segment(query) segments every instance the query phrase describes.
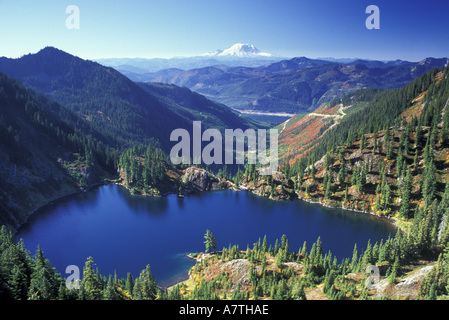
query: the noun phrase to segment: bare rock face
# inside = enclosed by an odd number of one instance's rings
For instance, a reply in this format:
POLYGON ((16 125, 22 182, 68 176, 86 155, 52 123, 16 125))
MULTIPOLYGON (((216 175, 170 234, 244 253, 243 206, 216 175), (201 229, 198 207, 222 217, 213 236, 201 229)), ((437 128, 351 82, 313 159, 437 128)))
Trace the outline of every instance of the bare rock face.
POLYGON ((249 276, 249 271, 251 264, 248 260, 244 259, 234 259, 222 265, 221 269, 229 272, 232 283, 231 289, 236 289, 238 284, 242 286, 249 286, 251 282, 250 283, 249 276))
POLYGON ((187 185, 190 190, 195 191, 203 191, 220 190, 227 189, 228 185, 217 177, 204 169, 195 167, 188 167, 185 171, 182 177, 182 182, 187 185))
POLYGON ((390 284, 388 279, 383 279, 372 287, 377 291, 377 296, 379 297, 387 295, 395 299, 408 296, 413 299, 417 296, 419 289, 420 284, 427 274, 433 270, 434 266, 428 266, 417 270, 409 276, 402 279, 396 284, 390 284))
POLYGON ((432 271, 434 267, 432 266, 427 266, 417 271, 412 275, 400 281, 395 287, 399 290, 406 290, 415 288, 425 277, 428 273, 432 271))
POLYGON ((286 182, 287 180, 285 175, 283 174, 285 173, 279 172, 274 172, 272 175, 273 180, 279 183, 281 183, 285 181, 286 182))

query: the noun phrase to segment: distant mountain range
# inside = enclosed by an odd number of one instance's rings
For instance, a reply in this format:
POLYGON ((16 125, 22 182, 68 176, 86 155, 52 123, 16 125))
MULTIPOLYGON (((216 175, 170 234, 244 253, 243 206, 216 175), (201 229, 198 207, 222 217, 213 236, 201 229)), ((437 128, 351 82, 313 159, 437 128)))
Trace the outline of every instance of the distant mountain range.
POLYGON ((251 44, 237 43, 226 49, 203 54, 198 56, 186 57, 160 58, 113 58, 97 59, 94 61, 106 66, 113 67, 124 74, 133 78, 143 75, 148 78, 153 73, 166 69, 177 69, 186 70, 195 68, 199 68, 217 65, 236 66, 257 67, 279 61, 287 58, 261 51, 251 44))
POLYGON ((225 57, 253 58, 268 57, 275 57, 275 55, 270 53, 262 52, 253 45, 251 44, 247 44, 237 43, 224 50, 217 50, 214 52, 205 54, 204 56, 225 57))
POLYGON ((439 68, 448 63, 448 58, 428 58, 415 62, 401 60, 385 61, 358 59, 338 59, 332 58, 312 59, 305 57, 285 58, 261 51, 251 44, 237 43, 226 49, 220 50, 194 57, 165 59, 110 59, 96 60, 102 64, 111 66, 135 82, 152 82, 184 86, 207 97, 212 100, 248 114, 258 113, 293 114, 313 111, 323 103, 364 88, 392 89, 401 87, 433 68, 439 68))
MULTIPOLYGON (((392 89, 401 87, 433 68, 440 68, 448 63, 448 58, 427 58, 417 62, 411 62, 399 60, 386 62, 369 60, 357 60, 346 63, 339 63, 302 57, 278 61, 261 67, 234 67, 219 65, 192 69, 183 71, 170 69, 151 74, 142 74, 135 78, 141 81, 147 81, 174 84, 180 86, 185 86, 214 100, 239 110, 276 113, 283 112, 293 114, 313 111, 323 103, 360 89, 367 88, 392 89)), ((131 75, 127 74, 132 79, 136 79, 131 75)))

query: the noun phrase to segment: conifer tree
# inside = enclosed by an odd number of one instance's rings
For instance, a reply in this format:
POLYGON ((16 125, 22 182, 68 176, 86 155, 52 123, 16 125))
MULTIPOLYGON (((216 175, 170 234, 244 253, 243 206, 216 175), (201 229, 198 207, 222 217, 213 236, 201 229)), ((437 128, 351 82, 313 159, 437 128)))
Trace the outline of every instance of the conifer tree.
POLYGON ((387 247, 383 242, 383 238, 379 246, 377 263, 379 264, 382 263, 387 260, 387 254, 386 249, 387 251, 387 247))
POLYGON ((376 135, 376 132, 373 136, 373 145, 372 154, 374 155, 376 152, 376 150, 378 146, 376 135))
POLYGON ((400 257, 396 256, 392 267, 392 270, 388 278, 389 279, 389 283, 394 284, 399 271, 399 258, 400 257))
POLYGON ((411 173, 410 169, 408 169, 406 177, 403 183, 401 195, 401 205, 399 211, 399 215, 403 218, 407 219, 410 218, 411 204, 411 187, 412 189, 411 173))
POLYGON ((267 240, 266 234, 263 239, 262 245, 261 248, 262 252, 267 252, 268 249, 267 240))
POLYGON ((324 198, 326 199, 330 199, 331 189, 331 178, 329 173, 327 173, 325 177, 325 183, 324 188, 325 186, 325 191, 324 198))
POLYGON ((128 292, 131 298, 133 296, 134 280, 134 279, 131 273, 128 272, 127 275, 126 283, 125 284, 125 288, 128 292))
POLYGON ((94 262, 92 257, 88 257, 88 258, 83 269, 83 286, 85 299, 90 300, 98 300, 102 299, 101 293, 102 287, 93 268, 94 262))
POLYGON ((333 270, 327 269, 324 281, 323 292, 325 294, 329 293, 329 292, 333 286, 334 282, 334 277, 333 270))
POLYGON ((386 143, 386 157, 388 160, 392 160, 393 154, 393 146, 391 141, 389 139, 386 143))
POLYGON ((364 148, 365 150, 366 144, 366 138, 364 134, 362 132, 361 136, 359 148, 359 149, 362 153, 364 148))
POLYGON ((142 300, 143 298, 142 293, 142 289, 139 278, 137 278, 134 283, 133 291, 132 289, 133 294, 132 296, 133 300, 142 300))
MULTIPOLYGON (((25 275, 19 266, 15 265, 10 272, 8 284, 9 289, 11 296, 14 300, 23 300, 26 298, 27 284, 27 280, 25 275)), ((48 288, 41 287, 42 293, 47 295, 48 288)), ((37 288, 37 280, 32 280, 33 285, 35 282, 37 288)), ((35 297, 40 298, 36 293, 35 297)), ((33 295, 31 295, 30 298, 33 299, 33 295)), ((33 292, 38 290, 36 288, 33 292)))
POLYGON ((380 194, 376 194, 375 201, 375 211, 376 213, 381 210, 381 198, 380 194))
POLYGON ((373 253, 372 249, 373 251, 372 245, 370 240, 368 240, 367 248, 366 249, 363 255, 363 258, 362 263, 363 261, 362 269, 364 269, 369 265, 374 264, 373 253))
POLYGON ((425 167, 423 174, 422 197, 423 195, 424 201, 430 203, 433 199, 435 195, 436 187, 436 168, 432 159, 425 167))
POLYGON ((391 198, 391 191, 390 187, 388 183, 385 183, 384 187, 382 190, 382 195, 384 206, 384 211, 390 205, 391 201, 390 196, 391 198))
POLYGON ((351 264, 353 273, 354 272, 357 272, 359 270, 358 265, 358 257, 357 244, 354 245, 352 260, 351 264))
POLYGON ((403 155, 401 147, 399 147, 397 152, 396 163, 397 178, 399 179, 402 175, 403 156, 403 155))
POLYGON ((104 291, 104 300, 118 300, 119 298, 119 294, 113 280, 113 276, 111 274, 108 279, 108 281, 106 287, 104 291))
POLYGON ((137 297, 144 300, 154 300, 158 296, 159 292, 156 281, 152 274, 150 265, 147 265, 145 269, 141 271, 139 277, 135 281, 135 285, 133 289, 133 294, 137 297), (137 284, 137 289, 136 287, 137 284))
POLYGON ((211 253, 212 251, 212 250, 216 249, 217 246, 214 234, 209 230, 206 230, 206 234, 204 235, 205 241, 204 240, 205 246, 205 252, 207 253, 211 253))
POLYGON ((301 255, 305 257, 307 254, 307 243, 308 242, 304 241, 301 251, 301 255))
POLYGON ((365 192, 366 180, 367 171, 365 166, 362 166, 361 170, 362 171, 358 172, 357 179, 357 188, 359 192, 365 192))
POLYGON ((348 190, 348 186, 346 184, 345 189, 344 200, 345 204, 347 204, 349 200, 348 190))

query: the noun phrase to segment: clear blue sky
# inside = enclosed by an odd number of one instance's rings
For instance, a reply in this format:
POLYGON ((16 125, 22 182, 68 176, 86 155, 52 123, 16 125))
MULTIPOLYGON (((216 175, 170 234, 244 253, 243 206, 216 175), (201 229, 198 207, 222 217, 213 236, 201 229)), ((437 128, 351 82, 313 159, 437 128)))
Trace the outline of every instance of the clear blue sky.
POLYGON ((0 0, 0 56, 17 57, 30 53, 34 53, 46 46, 53 46, 86 59, 118 57, 158 57, 191 56, 226 48, 237 42, 254 44, 260 50, 284 56, 331 57, 354 57, 385 60, 404 59, 415 61, 428 57, 449 57, 449 0, 408 1, 398 0, 315 0, 311 1, 293 0, 165 0, 128 1, 80 0, 0 0), (380 8, 380 30, 369 30, 365 27, 366 7, 373 4, 380 8), (73 3, 80 8, 80 30, 67 30, 65 23, 68 16, 64 10, 73 3))

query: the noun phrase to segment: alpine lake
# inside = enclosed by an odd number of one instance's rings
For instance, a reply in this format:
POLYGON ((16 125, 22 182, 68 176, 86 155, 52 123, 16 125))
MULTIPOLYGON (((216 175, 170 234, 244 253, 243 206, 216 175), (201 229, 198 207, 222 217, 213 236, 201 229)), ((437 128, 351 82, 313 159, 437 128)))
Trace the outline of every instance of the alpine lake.
POLYGON ((255 195, 247 191, 215 191, 191 194, 183 198, 173 195, 162 197, 131 196, 126 188, 113 184, 96 187, 89 191, 60 199, 36 211, 15 235, 16 241, 23 239, 25 246, 33 255, 39 245, 50 262, 63 277, 67 277, 66 268, 70 265, 78 266, 81 272, 88 257, 92 257, 100 273, 106 276, 116 273, 119 278, 125 278, 128 272, 136 278, 148 263, 159 286, 167 287, 188 278, 188 270, 196 263, 186 255, 204 251, 204 235, 208 229, 215 235, 218 251, 233 244, 244 250, 266 236, 268 244, 272 246, 285 234, 288 238, 290 250, 298 251, 306 240, 309 249, 320 236, 324 253, 331 252, 340 261, 351 256, 356 243, 359 254, 365 248, 369 240, 374 243, 395 235, 396 229, 390 222, 372 215, 330 208, 297 200, 289 201, 275 201, 255 195))

